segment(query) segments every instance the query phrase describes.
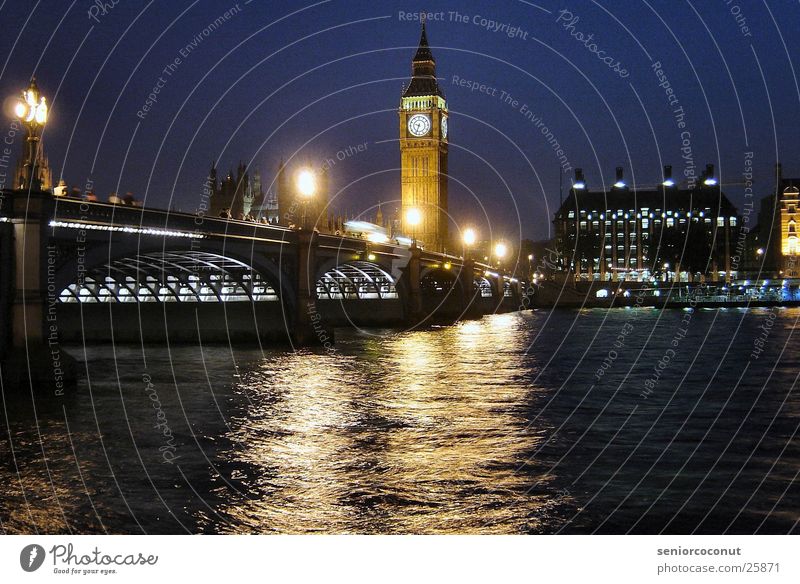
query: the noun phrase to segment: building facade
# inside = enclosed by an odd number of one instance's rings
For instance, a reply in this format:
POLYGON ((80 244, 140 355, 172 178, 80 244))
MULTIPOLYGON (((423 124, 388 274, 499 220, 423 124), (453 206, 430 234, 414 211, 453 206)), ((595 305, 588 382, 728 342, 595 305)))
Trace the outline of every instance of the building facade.
POLYGON ((403 91, 399 110, 401 166, 401 213, 404 232, 429 249, 442 250, 448 245, 448 112, 444 94, 436 80, 435 61, 428 44, 425 25, 423 21, 420 43, 412 62, 412 79, 403 91), (408 221, 411 208, 419 211, 419 223, 415 225, 408 221))
POLYGON ((750 232, 747 277, 762 279, 779 278, 800 279, 800 248, 799 238, 800 204, 798 193, 800 189, 800 178, 788 178, 783 176, 782 166, 779 162, 775 167, 775 179, 773 191, 761 199, 757 225, 750 232))
POLYGON ((263 200, 264 195, 262 191, 260 175, 256 169, 252 180, 246 166, 240 162, 235 176, 232 170, 221 180, 219 180, 216 166, 213 163, 209 171, 208 189, 211 196, 210 211, 211 216, 219 216, 225 212, 230 212, 232 219, 242 219, 250 214, 255 202, 263 200))
POLYGON ((780 263, 781 275, 787 278, 800 278, 800 268, 798 261, 800 254, 800 246, 798 242, 798 221, 799 217, 798 213, 800 202, 800 191, 797 186, 792 185, 782 188, 780 202, 780 213, 781 259, 780 263))
POLYGON ((721 190, 711 164, 700 179, 691 188, 682 188, 673 180, 671 166, 664 167, 663 183, 659 186, 632 189, 625 183, 622 168, 617 168, 615 183, 608 190, 589 190, 581 169, 576 169, 573 187, 555 215, 556 249, 560 258, 562 271, 569 271, 577 280, 622 281, 698 281, 729 282, 736 278, 739 267, 741 218, 736 209, 721 190))

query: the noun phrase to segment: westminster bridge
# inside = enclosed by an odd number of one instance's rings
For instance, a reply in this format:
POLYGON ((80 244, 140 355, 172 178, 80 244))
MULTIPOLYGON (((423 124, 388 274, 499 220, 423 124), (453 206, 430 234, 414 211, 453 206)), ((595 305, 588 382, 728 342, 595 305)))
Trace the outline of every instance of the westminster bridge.
POLYGON ((239 342, 289 341, 294 347, 331 342, 335 326, 424 326, 428 323, 471 318, 494 312, 517 310, 523 303, 524 284, 490 266, 467 259, 421 249, 285 227, 123 205, 115 205, 54 196, 48 192, 2 191, 0 202, 0 352, 8 370, 15 355, 32 356, 31 348, 52 346, 54 342, 239 342))

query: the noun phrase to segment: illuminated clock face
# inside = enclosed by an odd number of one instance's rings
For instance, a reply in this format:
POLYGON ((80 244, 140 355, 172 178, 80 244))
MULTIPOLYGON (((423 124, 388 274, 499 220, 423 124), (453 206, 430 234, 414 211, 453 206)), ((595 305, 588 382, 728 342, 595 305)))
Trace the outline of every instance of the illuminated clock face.
POLYGON ((443 139, 447 139, 448 133, 448 118, 445 116, 443 116, 441 122, 441 131, 442 137, 443 139))
POLYGON ((421 114, 415 114, 408 119, 408 131, 413 135, 419 137, 427 135, 431 129, 431 120, 427 115, 421 114))

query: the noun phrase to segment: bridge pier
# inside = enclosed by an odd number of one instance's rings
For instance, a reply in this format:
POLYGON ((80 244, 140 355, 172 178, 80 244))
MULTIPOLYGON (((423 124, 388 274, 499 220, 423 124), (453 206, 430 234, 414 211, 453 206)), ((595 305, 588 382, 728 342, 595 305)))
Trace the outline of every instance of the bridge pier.
POLYGON ((483 315, 481 308, 478 304, 479 291, 475 289, 475 285, 474 260, 465 258, 458 276, 459 283, 463 292, 464 303, 463 308, 463 318, 478 318, 483 315))
POLYGON ((318 232, 311 230, 302 230, 298 235, 297 260, 297 280, 296 284, 297 298, 294 319, 290 333, 290 339, 293 345, 299 347, 321 345, 327 347, 332 345, 334 341, 334 334, 333 329, 326 326, 318 309, 317 301, 315 269, 317 262, 318 232))
POLYGON ((421 249, 414 244, 409 250, 410 254, 409 260, 405 271, 403 275, 405 279, 405 285, 408 292, 407 296, 406 317, 407 325, 416 326, 424 320, 423 306, 421 286, 421 249))
POLYGON ((13 191, 4 195, 11 200, 10 217, 11 228, 4 230, 0 255, 2 282, 0 292, 4 297, 0 303, 4 311, 3 320, 9 324, 0 361, 4 386, 19 387, 26 385, 35 390, 48 389, 59 395, 76 380, 76 364, 74 359, 60 349, 58 337, 58 326, 55 312, 49 311, 49 304, 55 302, 55 293, 48 297, 48 273, 47 232, 55 203, 52 194, 44 192, 13 191))

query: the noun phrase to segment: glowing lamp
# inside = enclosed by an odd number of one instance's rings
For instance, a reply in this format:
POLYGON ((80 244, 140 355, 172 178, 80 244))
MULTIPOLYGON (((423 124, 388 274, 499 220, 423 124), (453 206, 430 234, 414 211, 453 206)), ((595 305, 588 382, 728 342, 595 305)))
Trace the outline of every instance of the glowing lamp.
POLYGON ((498 242, 495 246, 494 251, 497 258, 501 259, 507 255, 508 249, 506 244, 502 242, 498 242))
POLYGON ((422 217, 420 210, 416 208, 409 208, 406 213, 406 222, 411 226, 416 226, 421 223, 422 217))
POLYGON ((462 238, 463 238, 463 242, 466 246, 470 246, 474 245, 477 240, 477 235, 474 229, 468 228, 464 230, 462 238))
POLYGON ((297 188, 300 194, 304 197, 310 197, 314 195, 317 187, 315 174, 310 169, 302 169, 297 176, 297 188))

